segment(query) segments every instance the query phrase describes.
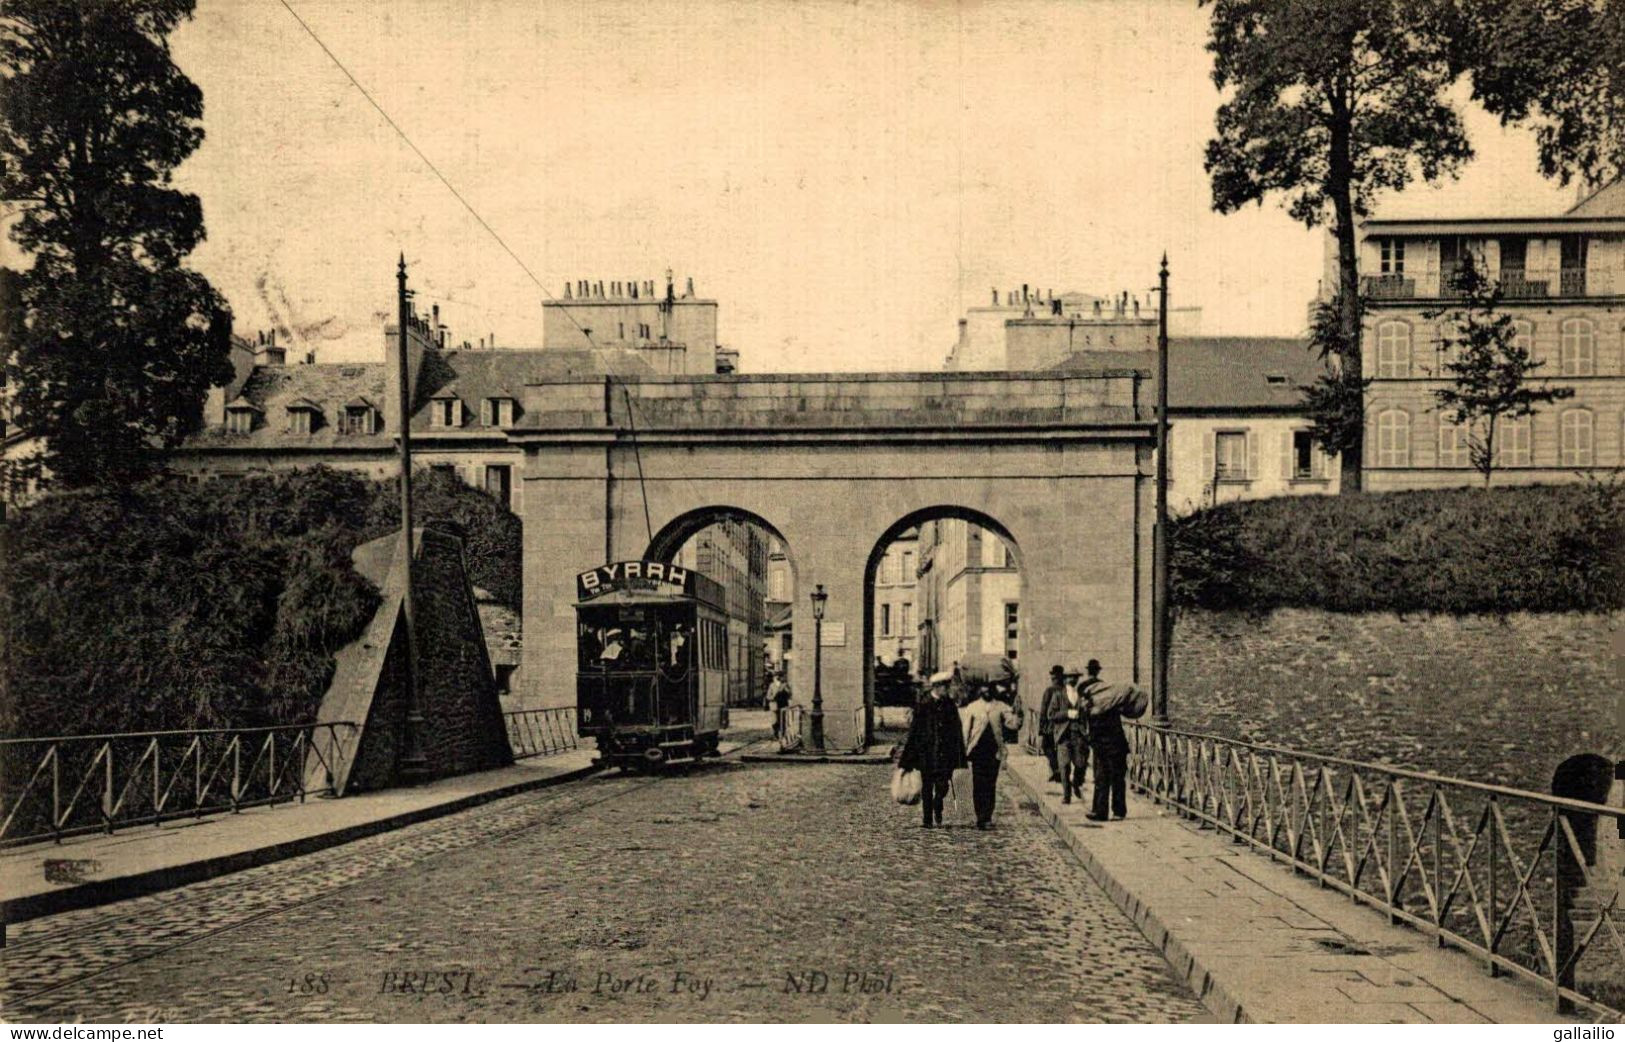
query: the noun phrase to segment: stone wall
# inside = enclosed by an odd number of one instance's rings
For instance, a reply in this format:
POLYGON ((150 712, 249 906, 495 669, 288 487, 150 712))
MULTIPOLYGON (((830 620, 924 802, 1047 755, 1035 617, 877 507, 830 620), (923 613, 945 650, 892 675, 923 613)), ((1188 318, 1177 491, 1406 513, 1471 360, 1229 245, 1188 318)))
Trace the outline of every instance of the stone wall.
POLYGON ((1625 615, 1398 616, 1285 609, 1264 617, 1193 610, 1182 612, 1174 627, 1170 685, 1170 714, 1176 726, 1304 750, 1378 762, 1546 792, 1556 765, 1573 753, 1594 752, 1617 758, 1625 755, 1620 665, 1625 646, 1625 615))
MULTIPOLYGON (((418 529, 414 581, 419 700, 424 720, 422 743, 430 778, 448 777, 505 765, 513 762, 483 634, 458 540, 445 534, 418 529)), ((380 789, 399 782, 405 723, 403 594, 405 577, 396 560, 398 540, 391 535, 362 545, 353 554, 357 570, 381 587, 382 603, 365 632, 336 656, 335 676, 317 714, 321 722, 347 721, 361 725, 345 755, 332 764, 307 761, 307 782, 314 784, 331 768, 339 794, 380 789)))

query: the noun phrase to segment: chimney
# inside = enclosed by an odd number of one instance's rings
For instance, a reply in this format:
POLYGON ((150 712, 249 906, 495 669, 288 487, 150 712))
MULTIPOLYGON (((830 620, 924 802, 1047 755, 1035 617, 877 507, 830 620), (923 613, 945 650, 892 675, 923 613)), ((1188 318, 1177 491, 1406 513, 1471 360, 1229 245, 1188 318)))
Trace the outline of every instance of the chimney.
POLYGON ((631 288, 630 299, 635 300, 639 299, 639 283, 635 282, 630 283, 631 288))
POLYGON ((693 298, 695 294, 693 279, 692 277, 687 277, 686 284, 685 298, 693 298))
POLYGON ((486 345, 485 338, 480 338, 479 343, 479 349, 484 350, 486 345))
POLYGON ((997 307, 999 303, 999 295, 996 287, 992 287, 992 306, 997 307))
POLYGON ((568 300, 573 299, 572 290, 572 285, 567 281, 565 288, 564 295, 564 299, 568 300))
POLYGON ((496 345, 494 332, 490 332, 488 337, 489 343, 490 348, 495 349, 496 345))
POLYGON ((596 284, 596 290, 595 294, 598 299, 603 299, 605 296, 605 287, 603 281, 599 280, 596 284))
POLYGON ((1029 303, 1029 288, 1028 284, 1022 284, 1021 293, 1021 299, 1023 304, 1029 303))

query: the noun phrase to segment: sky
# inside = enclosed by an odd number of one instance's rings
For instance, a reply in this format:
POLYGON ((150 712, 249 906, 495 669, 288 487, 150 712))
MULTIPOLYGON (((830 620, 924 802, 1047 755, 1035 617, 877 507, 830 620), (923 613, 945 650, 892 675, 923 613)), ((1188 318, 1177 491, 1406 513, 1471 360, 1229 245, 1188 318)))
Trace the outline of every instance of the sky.
MULTIPOLYGON (((279 0, 199 0, 196 17, 173 36, 175 60, 204 90, 206 142, 177 172, 177 183, 202 197, 209 237, 192 259, 233 304, 239 334, 281 323, 323 362, 382 357, 382 319, 394 309, 395 259, 404 251, 421 306, 438 301, 455 338, 537 347, 543 293, 562 295, 566 281, 694 279, 698 295, 719 300, 720 340, 740 351, 745 372, 940 368, 964 308, 987 303, 992 286, 1146 296, 1166 249, 1174 307, 1200 306, 1206 334, 1298 335, 1319 279, 1322 241, 1272 202, 1225 217, 1212 212, 1202 154, 1219 100, 1205 49, 1206 11, 1174 0, 833 2, 512 2, 504 0, 287 1, 540 282, 540 287, 369 104, 279 0)), ((1539 179, 1531 137, 1469 110, 1468 128, 1479 155, 1457 185, 1409 192, 1383 209, 1388 215, 1557 212, 1575 195, 1539 179)))

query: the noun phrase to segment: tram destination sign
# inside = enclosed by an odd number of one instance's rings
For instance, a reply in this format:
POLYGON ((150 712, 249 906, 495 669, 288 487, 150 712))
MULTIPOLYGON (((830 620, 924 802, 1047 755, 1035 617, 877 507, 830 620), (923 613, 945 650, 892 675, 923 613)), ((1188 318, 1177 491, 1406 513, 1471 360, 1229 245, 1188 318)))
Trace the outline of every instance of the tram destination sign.
POLYGON ((663 562, 653 561, 625 561, 602 565, 585 572, 578 573, 577 582, 578 600, 585 601, 619 590, 652 591, 671 594, 694 594, 694 575, 689 569, 663 562))

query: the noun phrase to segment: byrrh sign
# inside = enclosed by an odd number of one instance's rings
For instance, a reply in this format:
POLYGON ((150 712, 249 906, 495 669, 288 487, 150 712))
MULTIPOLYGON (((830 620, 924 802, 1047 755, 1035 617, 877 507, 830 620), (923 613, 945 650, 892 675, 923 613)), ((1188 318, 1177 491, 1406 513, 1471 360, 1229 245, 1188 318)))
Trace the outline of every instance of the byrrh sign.
POLYGON ((627 561, 602 565, 578 575, 578 599, 584 601, 618 590, 649 590, 667 593, 693 594, 692 574, 688 569, 663 562, 649 561, 627 561))

